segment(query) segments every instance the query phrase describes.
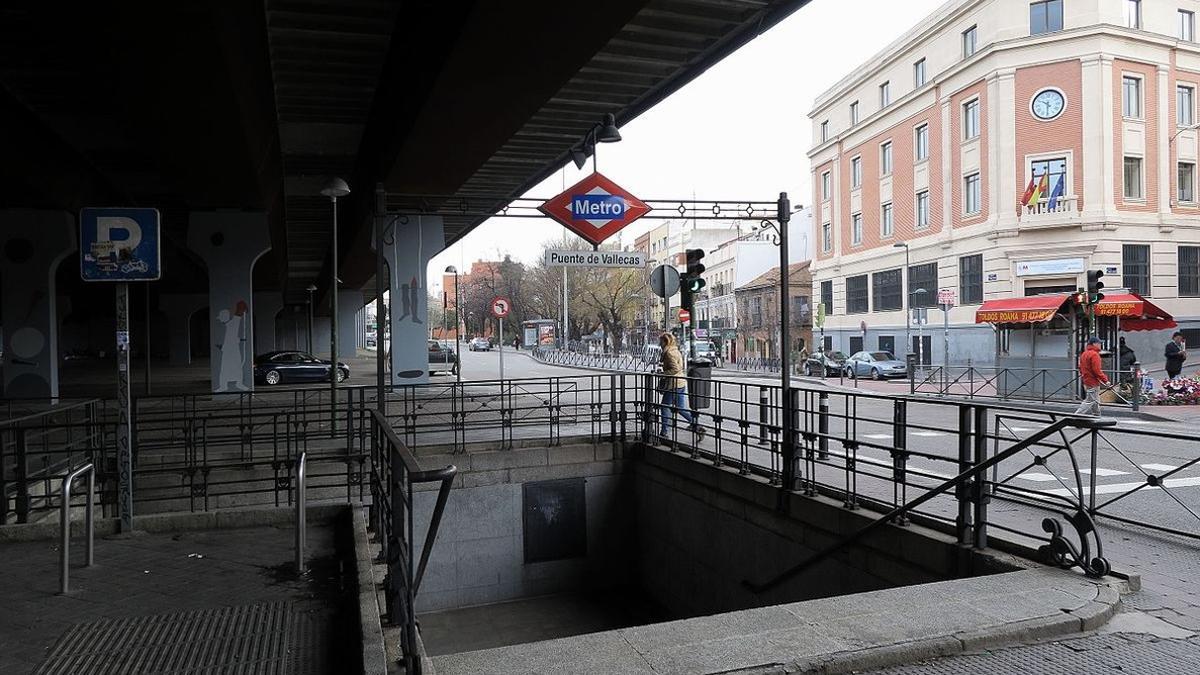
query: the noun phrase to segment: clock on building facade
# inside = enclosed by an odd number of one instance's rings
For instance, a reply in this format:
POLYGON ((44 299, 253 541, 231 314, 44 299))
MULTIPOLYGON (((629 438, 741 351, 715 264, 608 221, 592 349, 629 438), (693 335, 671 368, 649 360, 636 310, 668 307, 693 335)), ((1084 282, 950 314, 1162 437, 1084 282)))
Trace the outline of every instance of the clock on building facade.
POLYGON ((1031 112, 1037 119, 1048 121, 1057 118, 1063 111, 1065 107, 1065 98, 1060 90, 1049 88, 1042 90, 1035 95, 1031 103, 1031 112))

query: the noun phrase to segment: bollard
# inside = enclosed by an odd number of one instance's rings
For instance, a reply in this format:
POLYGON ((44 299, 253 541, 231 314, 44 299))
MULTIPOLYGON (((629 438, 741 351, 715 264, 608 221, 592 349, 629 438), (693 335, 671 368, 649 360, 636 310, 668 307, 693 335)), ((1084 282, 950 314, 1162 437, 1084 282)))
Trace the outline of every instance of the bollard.
POLYGON ((764 445, 768 443, 768 431, 769 419, 768 415, 769 409, 769 389, 764 386, 760 386, 759 397, 759 434, 758 443, 764 445))
POLYGON ((829 441, 828 437, 829 429, 829 397, 827 392, 823 391, 819 393, 819 406, 818 429, 820 435, 819 442, 819 458, 823 460, 828 459, 829 455, 829 441))
POLYGON ((1142 375, 1140 362, 1135 361, 1132 365, 1132 410, 1136 412, 1140 406, 1140 400, 1142 389, 1142 375))

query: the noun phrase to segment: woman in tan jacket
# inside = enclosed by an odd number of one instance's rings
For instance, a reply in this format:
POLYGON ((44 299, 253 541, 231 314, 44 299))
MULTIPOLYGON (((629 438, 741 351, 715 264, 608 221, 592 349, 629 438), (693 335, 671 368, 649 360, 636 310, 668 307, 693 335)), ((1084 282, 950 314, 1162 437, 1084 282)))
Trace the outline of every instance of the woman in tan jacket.
POLYGON ((659 339, 662 352, 661 359, 662 373, 660 377, 659 388, 662 392, 661 411, 661 436, 665 438, 668 434, 668 425, 674 421, 673 413, 677 413, 689 423, 689 429, 703 439, 706 430, 699 425, 696 414, 691 411, 687 398, 687 381, 684 373, 683 358, 674 335, 670 333, 663 333, 659 339))

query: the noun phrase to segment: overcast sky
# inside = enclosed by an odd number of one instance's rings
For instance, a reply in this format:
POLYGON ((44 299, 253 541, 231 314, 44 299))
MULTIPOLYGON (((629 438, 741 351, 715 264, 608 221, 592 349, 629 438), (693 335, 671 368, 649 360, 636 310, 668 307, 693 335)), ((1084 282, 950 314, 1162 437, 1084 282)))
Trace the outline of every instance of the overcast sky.
MULTIPOLYGON (((817 96, 939 7, 945 0, 815 0, 621 129, 623 141, 599 146, 598 170, 642 199, 671 199, 774 200, 780 191, 788 191, 793 205, 808 205, 812 195, 807 153, 813 136, 808 115, 817 96)), ((476 259, 496 259, 506 253, 526 262, 534 262, 543 242, 562 237, 567 231, 550 219, 495 218, 481 224, 460 242, 431 260, 429 282, 431 292, 440 293, 441 270, 452 263, 465 272, 476 259)), ((527 193, 528 197, 550 198, 591 172, 591 162, 580 172, 571 164, 527 193)), ((626 244, 661 221, 641 220, 620 233, 626 244)))

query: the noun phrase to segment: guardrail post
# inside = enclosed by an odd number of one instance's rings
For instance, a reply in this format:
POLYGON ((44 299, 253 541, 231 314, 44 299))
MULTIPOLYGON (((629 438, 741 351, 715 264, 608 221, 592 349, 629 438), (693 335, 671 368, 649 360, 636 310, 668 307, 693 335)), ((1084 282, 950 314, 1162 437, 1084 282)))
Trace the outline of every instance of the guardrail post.
POLYGON ((797 491, 801 489, 801 481, 802 471, 800 466, 801 454, 797 451, 799 430, 801 426, 800 419, 800 389, 789 389, 784 414, 790 416, 791 424, 787 428, 787 432, 782 449, 782 454, 786 463, 784 467, 784 486, 786 490, 797 491))
POLYGON ((86 539, 85 566, 91 567, 94 563, 94 522, 95 478, 94 464, 89 463, 68 474, 62 481, 62 501, 60 509, 60 594, 66 595, 69 591, 70 518, 71 484, 80 475, 86 473, 88 481, 87 501, 85 507, 85 533, 86 539))
POLYGON ((758 443, 764 445, 768 444, 769 405, 769 389, 765 386, 759 386, 759 424, 758 443))
POLYGON ((906 355, 906 365, 909 384, 909 391, 910 395, 915 394, 916 385, 915 381, 916 373, 916 355, 910 353, 906 355))
MULTIPOLYGON (((974 503, 974 546, 978 549, 987 548, 987 512, 990 499, 990 493, 985 472, 980 472, 972 481, 974 488, 972 496, 974 503)), ((975 409, 974 432, 974 462, 975 466, 983 465, 988 459, 988 407, 978 405, 975 409)))
POLYGON ((295 568, 298 577, 306 574, 304 558, 306 546, 306 452, 301 452, 296 463, 296 521, 295 544, 295 568))
POLYGON ((819 394, 819 404, 818 427, 819 436, 818 447, 818 457, 823 460, 828 459, 829 455, 829 395, 827 391, 821 391, 819 394))
POLYGON ((18 428, 16 435, 16 474, 17 490, 15 508, 17 516, 17 523, 22 524, 28 523, 30 508, 27 450, 28 444, 28 429, 18 428))
POLYGON ((1132 371, 1131 375, 1132 381, 1132 410, 1136 412, 1140 407, 1140 401, 1142 389, 1142 383, 1141 366, 1140 362, 1135 361, 1132 365, 1132 371))
MULTIPOLYGON (((893 464, 893 491, 894 507, 902 507, 907 501, 906 468, 908 455, 907 450, 907 402, 903 400, 895 400, 893 404, 893 448, 892 452, 893 464)), ((901 514, 895 521, 898 526, 907 524, 907 518, 901 514)))
POLYGON ((645 374, 643 380, 643 419, 642 442, 649 444, 652 436, 653 412, 652 399, 653 401, 653 375, 645 374))
MULTIPOLYGON (((970 545, 972 541, 971 532, 973 511, 970 497, 975 480, 960 483, 956 488, 955 494, 958 504, 955 528, 957 541, 962 545, 970 545)), ((973 420, 972 410, 973 406, 964 404, 958 407, 958 464, 957 473, 961 474, 971 469, 973 446, 972 424, 973 420)))

